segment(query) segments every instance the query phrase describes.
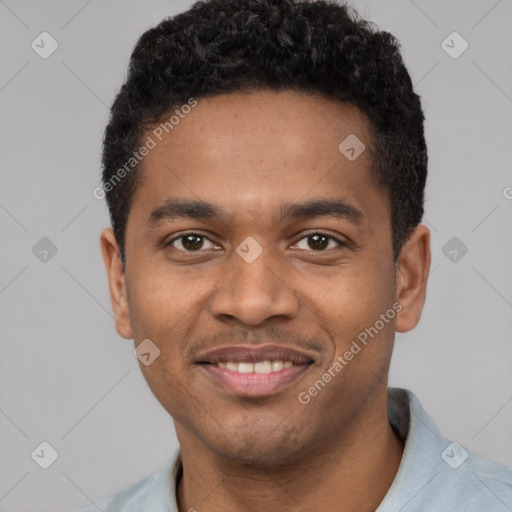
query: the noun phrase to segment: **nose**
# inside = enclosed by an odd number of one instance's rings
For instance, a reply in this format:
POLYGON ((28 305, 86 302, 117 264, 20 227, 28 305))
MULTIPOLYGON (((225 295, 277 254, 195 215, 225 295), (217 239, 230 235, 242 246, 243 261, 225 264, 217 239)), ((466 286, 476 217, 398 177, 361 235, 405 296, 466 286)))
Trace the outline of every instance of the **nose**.
POLYGON ((285 263, 276 261, 269 252, 264 250, 258 258, 250 263, 246 261, 236 253, 233 254, 231 269, 219 283, 210 299, 211 314, 218 319, 235 318, 247 326, 258 326, 271 317, 279 316, 291 319, 297 315, 300 307, 300 300, 291 287, 291 271, 284 271, 285 263))

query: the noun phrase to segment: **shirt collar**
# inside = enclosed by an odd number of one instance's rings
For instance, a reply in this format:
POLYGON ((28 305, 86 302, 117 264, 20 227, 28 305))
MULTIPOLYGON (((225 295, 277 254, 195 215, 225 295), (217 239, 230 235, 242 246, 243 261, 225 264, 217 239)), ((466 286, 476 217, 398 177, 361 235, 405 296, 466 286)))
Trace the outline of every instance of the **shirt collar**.
POLYGON ((392 484, 376 512, 395 512, 405 506, 439 473, 439 466, 442 461, 440 454, 445 446, 446 442, 437 427, 429 417, 414 394, 406 389, 389 387, 388 392, 388 416, 390 424, 395 432, 404 442, 404 450, 398 471, 392 484))

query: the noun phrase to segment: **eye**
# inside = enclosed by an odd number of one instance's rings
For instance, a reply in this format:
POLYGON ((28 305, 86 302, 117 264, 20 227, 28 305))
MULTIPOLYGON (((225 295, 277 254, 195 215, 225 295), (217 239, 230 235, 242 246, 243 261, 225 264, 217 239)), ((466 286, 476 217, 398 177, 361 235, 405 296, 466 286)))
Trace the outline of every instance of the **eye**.
POLYGON ((346 247, 346 244, 337 238, 330 234, 319 231, 316 231, 301 238, 295 245, 297 245, 304 240, 310 240, 306 243, 309 245, 310 249, 306 248, 306 250, 312 250, 318 252, 325 252, 325 250, 334 247, 329 247, 329 243, 333 242, 339 246, 346 247))
MULTIPOLYGON (((207 241, 214 246, 216 245, 204 235, 199 233, 187 233, 171 240, 165 244, 165 247, 170 246, 182 251, 189 252, 197 252, 201 249, 204 249, 204 241, 207 241), (178 246, 181 245, 181 248, 178 246)), ((212 247, 205 247, 210 249, 214 247, 212 247)))
MULTIPOLYGON (((174 248, 184 252, 200 252, 201 249, 214 249, 217 245, 213 242, 204 234, 194 232, 190 232, 179 236, 165 243, 165 247, 171 246, 174 248), (205 240, 212 245, 209 247, 205 246, 205 240)), ((295 245, 303 249, 319 252, 326 252, 326 250, 339 246, 346 247, 346 244, 331 234, 319 231, 315 231, 302 237, 295 245), (307 240, 308 247, 301 247, 298 245, 307 240), (334 243, 334 247, 328 245, 334 243)))

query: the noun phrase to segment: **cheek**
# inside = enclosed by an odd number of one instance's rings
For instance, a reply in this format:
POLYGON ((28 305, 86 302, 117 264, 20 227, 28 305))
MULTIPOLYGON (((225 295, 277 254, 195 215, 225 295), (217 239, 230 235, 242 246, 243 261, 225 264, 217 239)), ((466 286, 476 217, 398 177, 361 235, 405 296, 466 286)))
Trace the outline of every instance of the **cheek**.
POLYGON ((187 413, 190 409, 195 409, 195 401, 191 402, 191 398, 197 394, 188 384, 182 373, 175 366, 180 363, 174 358, 168 358, 163 352, 151 365, 147 366, 141 365, 141 370, 148 386, 155 397, 166 411, 177 421, 185 421, 187 413))
POLYGON ((188 279, 182 276, 179 272, 166 270, 160 271, 154 268, 142 269, 128 281, 129 304, 130 314, 135 338, 138 339, 142 336, 157 340, 168 337, 173 337, 173 331, 179 328, 198 308, 204 295, 210 287, 199 279, 188 279))
POLYGON ((167 269, 158 271, 154 267, 143 269, 136 275, 130 276, 129 297, 130 317, 135 341, 139 343, 146 339, 152 340, 160 352, 157 359, 149 366, 141 365, 141 369, 151 388, 156 388, 180 386, 187 377, 187 347, 194 335, 198 322, 215 281, 206 279, 202 276, 188 276, 183 272, 171 272, 167 269))
POLYGON ((373 324, 386 309, 391 306, 390 300, 392 296, 389 292, 389 279, 386 278, 371 265, 362 265, 360 269, 356 268, 344 271, 325 279, 316 282, 312 291, 311 281, 309 285, 309 296, 315 308, 315 313, 324 325, 331 331, 335 331, 344 338, 357 334, 357 330, 366 327, 369 323, 373 324))
POLYGON ((310 283, 308 307, 312 312, 319 327, 330 337, 333 344, 332 361, 341 356, 351 361, 357 359, 365 365, 375 359, 382 359, 389 351, 393 338, 396 313, 393 307, 393 275, 375 261, 365 265, 358 269, 354 267, 315 284, 313 293, 310 283))

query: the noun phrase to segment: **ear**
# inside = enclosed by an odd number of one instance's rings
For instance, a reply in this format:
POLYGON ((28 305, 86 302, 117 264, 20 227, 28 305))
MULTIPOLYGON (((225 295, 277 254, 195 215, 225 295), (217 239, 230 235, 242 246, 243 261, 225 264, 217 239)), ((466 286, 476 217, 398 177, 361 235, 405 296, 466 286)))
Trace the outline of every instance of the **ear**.
POLYGON ((396 332, 406 332, 411 330, 416 326, 420 319, 426 296, 427 281, 431 262, 430 239, 430 230, 424 225, 420 224, 414 230, 401 249, 396 266, 396 277, 397 299, 402 306, 402 310, 398 313, 395 328, 396 332))
POLYGON ((119 247, 116 240, 112 228, 107 228, 102 233, 100 239, 102 253, 108 277, 108 281, 112 305, 114 312, 116 324, 116 329, 119 335, 126 339, 132 339, 133 335, 130 321, 125 278, 125 274, 123 270, 119 247))

